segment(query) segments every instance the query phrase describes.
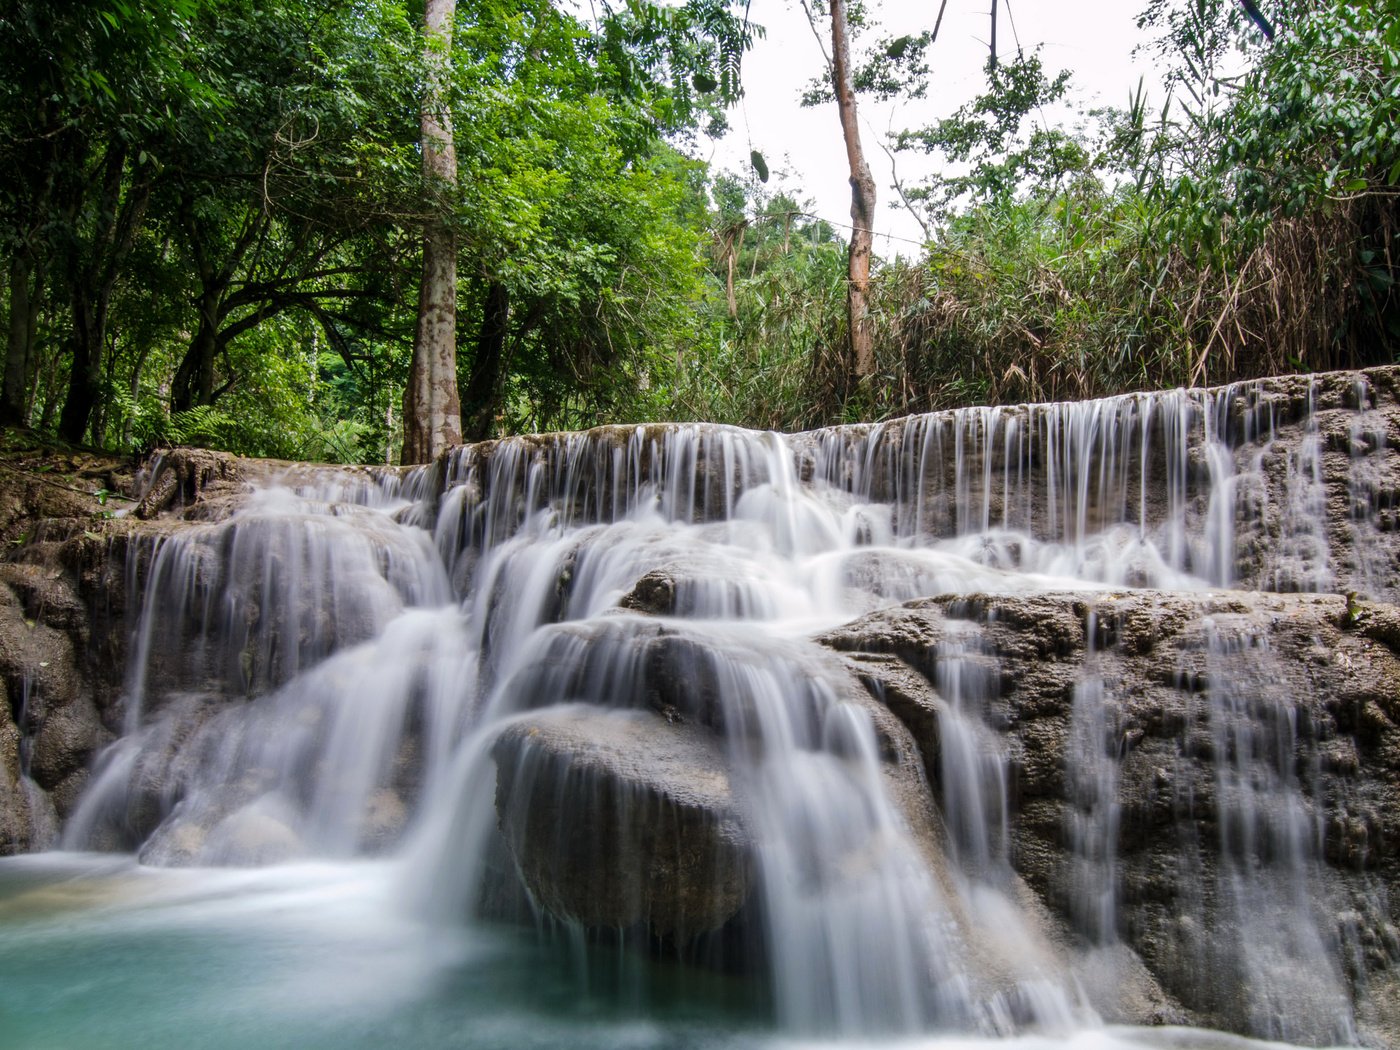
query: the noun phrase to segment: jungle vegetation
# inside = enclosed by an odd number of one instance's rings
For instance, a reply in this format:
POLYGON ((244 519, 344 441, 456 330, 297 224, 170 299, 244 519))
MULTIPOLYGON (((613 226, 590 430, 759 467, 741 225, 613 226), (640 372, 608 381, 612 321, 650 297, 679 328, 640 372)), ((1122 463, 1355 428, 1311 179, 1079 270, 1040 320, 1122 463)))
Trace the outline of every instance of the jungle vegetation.
MULTIPOLYGON (((1140 19, 1170 71, 1169 95, 1048 125, 1040 115, 1072 94, 1072 74, 1046 68, 1036 51, 990 55, 982 94, 940 121, 894 134, 889 150, 934 156, 939 176, 879 193, 917 212, 927 240, 910 258, 870 258, 854 351, 849 229, 811 214, 797 180, 773 181, 760 154, 747 172, 718 172, 692 157, 702 136, 720 134, 743 85, 743 57, 761 30, 762 6, 715 0, 604 2, 588 20, 550 0, 92 0, 74 5, 17 0, 0 13, 0 316, 6 344, 0 424, 124 452, 183 442, 286 458, 386 463, 433 453, 404 426, 421 422, 425 302, 438 311, 436 353, 452 359, 451 395, 434 403, 450 440, 644 420, 696 419, 787 430, 978 402, 1046 400, 1395 361, 1400 347, 1400 14, 1395 0, 1356 5, 1335 0, 1145 0, 1140 19)), ((927 91, 937 26, 916 37, 880 37, 877 0, 840 0, 836 36, 851 98, 927 91)), ((842 94, 831 69, 815 69, 810 102, 842 94)))

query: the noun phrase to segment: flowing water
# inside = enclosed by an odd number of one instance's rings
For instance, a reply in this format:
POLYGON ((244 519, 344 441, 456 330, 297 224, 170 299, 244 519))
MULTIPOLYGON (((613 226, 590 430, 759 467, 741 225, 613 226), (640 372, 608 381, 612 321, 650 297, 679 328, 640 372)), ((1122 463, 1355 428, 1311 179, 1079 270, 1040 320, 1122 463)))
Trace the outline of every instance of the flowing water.
MULTIPOLYGON (((815 636, 866 612, 919 596, 1133 587, 1196 591, 1238 582, 1237 525, 1255 503, 1281 517, 1258 582, 1285 589, 1378 588, 1374 542, 1344 568, 1328 553, 1317 428, 1286 453, 1272 450, 1273 408, 1246 387, 1014 409, 981 409, 790 437, 713 427, 622 428, 469 447, 439 466, 370 483, 305 476, 256 492, 230 517, 153 540, 125 684, 125 734, 102 754, 56 853, 0 863, 0 1046, 797 1046, 814 1037, 907 1044, 1028 1046, 1227 1045, 1233 1036, 1102 1027, 1093 1004, 1102 973, 1073 965, 1013 865, 1008 843, 1012 767, 995 730, 998 660, 973 624, 950 625, 935 654, 939 757, 935 770, 899 753, 900 728, 815 636), (707 843, 691 898, 668 904, 641 869, 679 861, 632 830, 648 812, 707 843), (743 921, 704 938, 713 895, 745 898, 743 921), (1283 499, 1258 496, 1264 455, 1287 455, 1283 499)), ((1242 947, 1221 964, 1248 986, 1255 1035, 1299 1039, 1293 1013, 1325 1014, 1323 1041, 1356 1037, 1334 945, 1311 920, 1307 896, 1322 846, 1291 764, 1290 711, 1248 684, 1267 672, 1267 655, 1243 627, 1211 627, 1210 658, 1233 687, 1208 691, 1223 811, 1219 884, 1242 947), (1281 907, 1304 918, 1285 931, 1270 919, 1281 907)), ((1091 950, 1117 943, 1118 732, 1114 689, 1090 654, 1073 692, 1069 753, 1072 928, 1091 950)), ((1350 528, 1367 536, 1385 485, 1358 459, 1350 528)), ((1366 451, 1382 446, 1384 429, 1360 410, 1351 436, 1366 451)))

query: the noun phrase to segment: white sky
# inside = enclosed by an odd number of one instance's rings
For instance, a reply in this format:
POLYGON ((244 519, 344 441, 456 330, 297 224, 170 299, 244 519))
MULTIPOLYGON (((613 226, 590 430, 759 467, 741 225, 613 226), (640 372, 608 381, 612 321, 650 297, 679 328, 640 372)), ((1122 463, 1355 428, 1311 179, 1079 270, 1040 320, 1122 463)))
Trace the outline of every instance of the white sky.
MULTIPOLYGON (((822 53, 797 0, 751 0, 750 19, 768 31, 744 60, 745 100, 731 114, 731 131, 706 158, 719 167, 747 174, 751 148, 762 152, 772 173, 767 189, 781 188, 815 203, 815 213, 835 223, 849 223, 850 194, 843 143, 835 103, 809 109, 800 108, 799 98, 808 80, 826 70, 822 53)), ((1018 39, 1027 51, 1040 44, 1048 75, 1070 69, 1074 97, 1091 104, 1123 106, 1140 76, 1146 78, 1150 98, 1161 101, 1160 81, 1145 57, 1134 59, 1133 50, 1144 39, 1135 22, 1144 0, 1000 0, 997 49, 1003 57, 1014 57, 1018 39)), ((990 0, 949 0, 938 38, 929 50, 930 84, 926 101, 879 104, 863 99, 858 103, 866 155, 876 181, 878 198, 875 251, 885 257, 916 254, 922 230, 906 211, 888 207, 899 199, 891 187, 890 162, 877 143, 891 130, 921 126, 952 112, 984 88, 990 0)), ((881 22, 868 39, 932 29, 939 0, 869 0, 870 11, 881 22)), ((932 161, 915 153, 896 154, 901 179, 909 185, 932 161)))

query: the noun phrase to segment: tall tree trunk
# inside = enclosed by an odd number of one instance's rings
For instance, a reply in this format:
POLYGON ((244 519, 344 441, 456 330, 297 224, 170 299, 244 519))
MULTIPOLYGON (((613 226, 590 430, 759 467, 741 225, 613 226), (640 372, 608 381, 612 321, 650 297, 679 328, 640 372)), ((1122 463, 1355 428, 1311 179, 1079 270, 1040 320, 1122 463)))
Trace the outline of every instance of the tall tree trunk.
POLYGON ((726 278, 726 289, 728 316, 732 319, 737 319, 737 301, 735 289, 734 272, 736 261, 736 252, 732 235, 726 245, 726 261, 727 265, 726 278))
POLYGON ((222 290, 206 286, 200 297, 198 325, 193 339, 175 374, 172 386, 171 405, 172 411, 185 411, 197 405, 207 405, 212 403, 214 365, 218 348, 218 336, 222 290))
POLYGON ((427 0, 425 7, 425 55, 428 77, 421 114, 422 168, 429 200, 442 200, 424 227, 423 264, 413 358, 404 397, 404 440, 402 463, 427 463, 450 446, 461 442, 461 417, 456 375, 456 237, 449 217, 443 217, 458 177, 448 93, 455 0, 427 0))
POLYGON ((73 293, 73 329, 71 339, 71 368, 68 394, 60 414, 58 431, 60 438, 78 445, 84 440, 101 387, 107 304, 88 294, 87 288, 74 288, 73 293))
POLYGON ((28 246, 20 246, 11 258, 9 272, 9 319, 7 345, 3 382, 3 391, 0 395, 0 426, 25 426, 29 420, 26 399, 37 304, 31 296, 31 260, 28 246))
POLYGON ((997 34, 998 12, 998 0, 991 0, 990 11, 990 36, 989 47, 990 51, 989 66, 990 70, 995 71, 998 67, 998 51, 997 34))
POLYGON ((509 294, 505 284, 493 280, 487 289, 475 359, 464 394, 464 422, 467 439, 474 441, 488 439, 491 435, 496 409, 508 333, 509 311, 509 294))
POLYGON ((861 145, 855 95, 852 84, 849 41, 844 0, 830 0, 833 42, 832 69, 834 87, 850 171, 852 232, 848 262, 848 289, 849 367, 859 380, 875 373, 874 353, 868 318, 869 279, 873 241, 872 229, 876 200, 875 184, 861 145))
POLYGON ((103 181, 91 243, 75 251, 67 270, 73 313, 72 360, 68 392, 59 421, 59 435, 68 442, 82 443, 103 383, 103 368, 107 323, 118 278, 133 247, 153 191, 148 179, 125 183, 127 147, 111 145, 103 162, 103 181))

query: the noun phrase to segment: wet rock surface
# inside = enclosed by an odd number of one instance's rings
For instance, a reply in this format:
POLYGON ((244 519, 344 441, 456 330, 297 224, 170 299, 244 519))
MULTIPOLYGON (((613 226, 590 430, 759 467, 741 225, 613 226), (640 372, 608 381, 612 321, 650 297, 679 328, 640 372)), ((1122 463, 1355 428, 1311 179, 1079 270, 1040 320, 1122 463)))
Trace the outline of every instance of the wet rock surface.
POLYGON ((86 777, 87 762, 94 750, 110 738, 99 716, 101 690, 95 689, 87 654, 92 635, 91 609, 76 577, 63 563, 62 552, 103 529, 106 515, 124 502, 119 497, 133 485, 132 464, 119 458, 80 452, 51 452, 12 441, 0 456, 0 658, 0 683, 8 701, 0 706, 0 856, 52 845, 60 818, 69 812, 86 777))
MULTIPOLYGON (((1375 636, 1389 635, 1396 607, 1340 597, 1243 593, 1081 592, 1027 596, 961 596, 921 600, 856 621, 821 639, 865 667, 890 709, 910 727, 923 750, 939 797, 939 644, 956 621, 973 624, 983 652, 998 664, 993 688, 979 698, 980 717, 998 740, 1010 767, 1010 861, 1068 928, 1078 925, 1075 895, 1085 892, 1083 864, 1073 833, 1077 819, 1111 820, 1115 842, 1111 871, 1099 872, 1099 886, 1116 896, 1113 922, 1099 940, 1128 948, 1194 1023, 1247 1032, 1268 1027, 1246 1002, 1262 954, 1287 945, 1258 943, 1285 913, 1351 961, 1342 973, 1310 973, 1290 992, 1301 1001, 1316 995, 1321 1019, 1328 995, 1354 995, 1369 1039, 1394 1039, 1394 999, 1373 990, 1400 954, 1400 917, 1384 889, 1400 876, 1400 752, 1400 654, 1375 636), (1087 759, 1077 752, 1075 693, 1090 676, 1102 685, 1105 718, 1091 744, 1114 770, 1108 796, 1087 797, 1075 782, 1087 759), (1289 848, 1278 807, 1296 806, 1305 838, 1297 863, 1280 873, 1277 855, 1289 848), (1233 882, 1253 879, 1238 897, 1233 882), (1250 914, 1251 900, 1272 912, 1250 914), (1282 793, 1263 797, 1264 782, 1282 793)), ((1324 1043, 1345 1037, 1320 1019, 1317 1029, 1290 1030, 1289 1039, 1324 1043)))
POLYGON ((548 912, 590 927, 624 929, 643 924, 656 936, 682 946, 701 934, 719 929, 739 912, 753 887, 750 842, 740 819, 720 741, 703 727, 674 723, 647 711, 618 712, 580 706, 528 715, 501 734, 492 751, 499 769, 495 800, 503 834, 531 895, 548 912))
MULTIPOLYGON (((949 740, 972 727, 1001 772, 989 851, 1015 874, 1009 889, 1088 985, 1101 970, 1124 975, 1120 999, 1094 1005, 1116 1021, 1197 1024, 1306 1042, 1400 1044, 1400 734, 1400 524, 1400 369, 1252 383, 1172 402, 1182 426, 1209 421, 1223 441, 1210 455, 1191 448, 1178 477, 1129 457, 1084 468, 1123 481, 1083 488, 1083 526, 1114 524, 1181 545, 1184 568, 1252 590, 1087 589, 940 595, 941 566, 891 546, 849 554, 833 578, 858 609, 902 601, 793 644, 786 677, 815 683, 805 698, 814 712, 850 708, 874 730, 881 779, 938 880, 951 885, 949 856, 970 867, 949 740), (1336 1028, 1338 998, 1354 1001, 1358 1033, 1336 1028), (1227 565, 1202 537, 1228 524, 1227 565), (1294 978, 1279 967, 1299 957, 1326 962, 1294 978), (1270 1026, 1284 1009, 1306 1020, 1283 1031, 1270 1026), (1229 478, 1232 507, 1211 498, 1219 479, 1229 478)), ((288 814, 258 803, 266 784, 234 783, 207 803, 207 819, 174 820, 186 773, 171 756, 215 716, 382 629, 365 611, 398 600, 381 567, 396 563, 392 548, 370 545, 371 570, 345 581, 346 606, 299 585, 286 603, 223 577, 233 543, 219 532, 257 480, 319 471, 180 449, 152 464, 142 480, 124 463, 74 462, 70 484, 21 470, 0 487, 0 680, 0 854, 44 847, 74 809, 96 754, 123 729, 128 638, 163 538, 205 528, 210 539, 181 570, 207 603, 154 646, 147 673, 160 681, 162 732, 130 770, 127 808, 100 820, 93 842, 159 863, 278 862, 308 849, 288 814), (129 496, 114 520, 105 490, 129 496)), ((609 615, 557 632, 519 688, 583 703, 524 713, 496 739, 496 812, 508 863, 544 912, 597 931, 633 928, 671 949, 719 932, 755 909, 755 852, 734 755, 761 746, 763 710, 739 686, 754 669, 742 633, 679 625, 675 618, 711 607, 737 618, 754 610, 745 576, 683 552, 638 575, 609 615), (633 647, 626 696, 597 661, 623 644, 633 647), (573 659, 573 677, 545 679, 573 659)), ((846 522, 867 543, 918 518, 905 535, 947 539, 975 521, 1064 522, 1067 504, 1030 487, 1017 495, 1005 436, 978 445, 977 434, 1019 435, 1017 470, 1041 469, 1056 454, 1037 431, 1054 407, 941 416, 794 438, 798 479, 836 481, 897 507, 846 522), (858 437, 871 443, 864 458, 835 458, 830 450, 858 437)), ((521 486, 545 476, 560 520, 621 517, 619 470, 634 482, 656 472, 665 427, 598 431, 593 470, 563 471, 550 436, 476 446, 468 485, 521 486)), ((752 467, 694 444, 679 453, 704 466, 681 499, 680 519, 701 524, 739 513, 737 495, 752 467)), ((371 794, 360 842, 368 849, 389 848, 409 820, 419 770, 404 768, 371 794)), ((955 555, 991 579, 1021 567, 1025 540, 1000 536, 955 555)), ((578 558, 556 573, 550 615, 563 616, 577 595, 578 558)), ((446 460, 427 475, 418 513, 436 512, 452 469, 446 460)), ((258 556, 290 579, 297 556, 279 539, 258 556)), ((380 483, 375 471, 345 471, 344 493, 380 483)), ((1164 574, 1144 558, 1123 580, 1142 584, 1164 574)))
POLYGON ((74 811, 95 754, 119 733, 126 710, 122 686, 137 603, 159 542, 193 521, 226 517, 246 495, 249 481, 274 477, 291 467, 198 449, 173 449, 140 465, 126 458, 91 452, 29 448, 21 443, 0 456, 0 638, 0 677, 9 700, 0 711, 0 855, 45 847, 54 843, 60 822, 74 811))
POLYGON ((752 838, 745 806, 755 768, 788 713, 773 709, 779 688, 806 695, 790 731, 818 739, 834 707, 858 710, 874 730, 879 774, 905 821, 933 854, 935 822, 921 756, 910 732, 865 686, 860 668, 804 641, 771 651, 732 631, 721 632, 627 615, 587 625, 565 625, 553 632, 537 663, 517 674, 505 694, 526 708, 535 697, 570 697, 583 703, 543 709, 512 723, 494 744, 498 822, 521 878, 540 909, 594 930, 637 929, 653 942, 684 951, 735 920, 748 921, 757 905, 752 838))

